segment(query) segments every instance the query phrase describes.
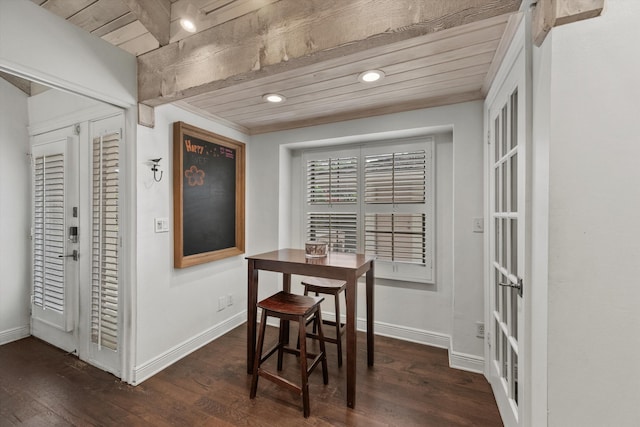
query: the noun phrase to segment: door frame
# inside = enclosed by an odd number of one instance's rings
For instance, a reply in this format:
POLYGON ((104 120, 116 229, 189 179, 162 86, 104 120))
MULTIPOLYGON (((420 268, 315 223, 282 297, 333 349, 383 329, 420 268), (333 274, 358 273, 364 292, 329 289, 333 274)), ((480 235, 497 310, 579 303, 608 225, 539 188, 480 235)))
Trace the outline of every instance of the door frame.
MULTIPOLYGON (((529 426, 531 421, 532 386, 531 361, 532 357, 531 334, 531 274, 531 178, 532 165, 531 156, 532 126, 532 63, 531 15, 528 11, 513 15, 509 24, 515 28, 508 39, 502 40, 508 47, 485 99, 484 108, 485 140, 484 161, 485 213, 484 262, 484 291, 485 305, 484 316, 487 333, 484 344, 484 374, 491 384, 492 347, 496 345, 492 327, 492 285, 491 279, 492 261, 492 236, 491 232, 492 212, 490 193, 493 189, 491 181, 491 171, 493 163, 493 145, 490 145, 491 108, 495 103, 515 63, 521 54, 524 68, 523 80, 517 90, 525 96, 525 109, 518 114, 523 114, 525 123, 524 132, 525 179, 524 194, 518 196, 524 198, 524 237, 525 241, 523 273, 524 289, 522 300, 522 335, 518 340, 519 349, 518 366, 518 377, 522 385, 522 395, 518 396, 519 416, 516 426, 529 426)), ((503 408, 498 404, 504 424, 510 426, 513 421, 502 414, 512 408, 503 408)))

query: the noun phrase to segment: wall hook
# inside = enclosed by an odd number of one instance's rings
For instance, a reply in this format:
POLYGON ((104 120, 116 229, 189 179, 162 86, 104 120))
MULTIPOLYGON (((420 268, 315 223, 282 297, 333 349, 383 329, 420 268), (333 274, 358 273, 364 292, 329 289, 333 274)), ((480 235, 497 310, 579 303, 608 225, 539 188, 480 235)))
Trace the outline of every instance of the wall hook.
POLYGON ((156 175, 156 173, 160 170, 158 169, 159 163, 162 158, 158 158, 156 159, 151 159, 152 165, 151 169, 153 172, 154 177, 154 181, 159 182, 161 181, 163 175, 163 171, 160 171, 160 175, 158 179, 156 175))

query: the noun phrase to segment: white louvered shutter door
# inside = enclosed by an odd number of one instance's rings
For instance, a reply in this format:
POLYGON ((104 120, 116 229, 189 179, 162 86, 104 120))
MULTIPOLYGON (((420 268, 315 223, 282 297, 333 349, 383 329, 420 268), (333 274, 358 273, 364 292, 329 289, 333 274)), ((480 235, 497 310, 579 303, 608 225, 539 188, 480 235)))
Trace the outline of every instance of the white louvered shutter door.
POLYGON ((66 176, 67 138, 33 147, 33 201, 32 244, 33 252, 32 316, 36 319, 64 331, 69 331, 73 328, 71 311, 68 306, 70 288, 67 282, 67 242, 66 238, 67 222, 66 184, 65 180, 66 176))
POLYGON ((116 351, 118 347, 119 301, 119 235, 118 212, 119 176, 119 153, 120 133, 112 133, 107 135, 93 139, 92 216, 92 239, 91 268, 92 272, 91 289, 91 340, 101 348, 106 348, 116 351))

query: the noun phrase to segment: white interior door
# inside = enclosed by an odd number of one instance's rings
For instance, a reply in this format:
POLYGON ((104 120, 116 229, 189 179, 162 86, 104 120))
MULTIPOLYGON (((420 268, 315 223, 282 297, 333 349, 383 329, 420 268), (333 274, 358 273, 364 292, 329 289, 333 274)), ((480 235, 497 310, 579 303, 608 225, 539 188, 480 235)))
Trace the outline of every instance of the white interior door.
MULTIPOLYGON (((488 152, 489 188, 489 250, 488 283, 489 293, 488 332, 489 378, 505 426, 524 426, 523 380, 526 367, 525 306, 527 269, 527 159, 527 118, 526 61, 523 37, 515 39, 504 65, 506 71, 497 83, 498 90, 488 105, 489 148, 488 152)), ((522 24, 520 35, 525 30, 522 24)))
POLYGON ((122 360, 121 341, 122 294, 121 289, 121 233, 120 172, 123 119, 122 113, 114 116, 90 121, 88 131, 89 135, 86 153, 88 160, 87 179, 81 183, 81 194, 85 195, 89 201, 87 208, 90 214, 83 218, 83 228, 87 230, 83 245, 83 251, 86 255, 82 264, 81 281, 81 299, 80 358, 120 377, 122 360))
POLYGON ((66 351, 77 354, 82 360, 121 377, 121 328, 122 298, 121 285, 120 162, 124 116, 120 113, 104 118, 81 122, 80 124, 33 136, 33 276, 32 299, 32 334, 66 351))
POLYGON ((70 352, 75 352, 77 348, 77 304, 79 279, 77 231, 78 225, 78 137, 73 126, 33 137, 32 158, 33 183, 32 264, 32 334, 70 352))

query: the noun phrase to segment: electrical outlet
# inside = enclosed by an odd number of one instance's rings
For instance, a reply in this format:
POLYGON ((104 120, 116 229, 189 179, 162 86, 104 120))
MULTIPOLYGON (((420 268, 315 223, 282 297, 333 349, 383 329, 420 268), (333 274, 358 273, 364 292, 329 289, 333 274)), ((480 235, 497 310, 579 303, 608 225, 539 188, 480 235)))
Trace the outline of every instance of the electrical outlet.
POLYGON ((484 338, 485 334, 484 326, 484 322, 476 322, 476 337, 480 338, 484 338))
POLYGON ((225 296, 220 296, 218 302, 218 311, 219 311, 223 310, 226 306, 226 300, 225 296))
POLYGON ((232 294, 228 294, 227 297, 227 306, 232 306, 233 304, 233 296, 232 294))

